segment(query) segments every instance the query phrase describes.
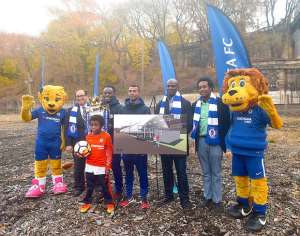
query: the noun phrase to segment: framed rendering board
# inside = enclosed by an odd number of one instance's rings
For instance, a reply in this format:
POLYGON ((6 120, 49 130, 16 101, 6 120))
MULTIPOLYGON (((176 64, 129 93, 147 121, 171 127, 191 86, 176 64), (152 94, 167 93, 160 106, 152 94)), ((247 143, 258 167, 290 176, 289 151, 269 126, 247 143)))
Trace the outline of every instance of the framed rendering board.
POLYGON ((186 117, 183 115, 180 119, 176 119, 171 115, 114 115, 114 153, 119 154, 179 154, 183 155, 187 153, 187 136, 186 117))

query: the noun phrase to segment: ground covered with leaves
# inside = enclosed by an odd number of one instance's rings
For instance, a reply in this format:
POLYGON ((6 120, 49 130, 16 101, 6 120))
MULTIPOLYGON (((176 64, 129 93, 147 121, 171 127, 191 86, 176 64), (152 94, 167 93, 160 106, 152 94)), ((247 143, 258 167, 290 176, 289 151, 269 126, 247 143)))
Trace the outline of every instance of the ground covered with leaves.
MULTIPOLYGON (((74 198, 70 190, 67 194, 55 196, 51 193, 51 179, 48 177, 48 185, 46 194, 40 199, 31 200, 23 198, 25 193, 30 185, 33 174, 33 156, 36 122, 22 123, 17 116, 0 115, 0 122, 0 209, 0 235, 150 235, 252 235, 244 230, 245 220, 237 220, 229 218, 225 213, 217 213, 213 210, 208 208, 198 208, 202 191, 202 183, 200 165, 194 154, 189 155, 188 168, 190 188, 190 198, 195 208, 189 211, 182 211, 178 200, 164 207, 159 207, 157 203, 163 198, 163 189, 160 162, 158 162, 158 176, 155 168, 156 160, 154 156, 149 158, 149 170, 150 190, 149 199, 152 207, 146 211, 139 210, 138 203, 125 209, 117 208, 113 217, 106 216, 103 204, 99 204, 89 213, 83 214, 78 211, 80 197, 74 198)), ((289 116, 284 118, 284 128, 280 130, 269 130, 269 147, 266 154, 266 169, 269 180, 270 191, 268 217, 268 225, 257 235, 300 235, 300 118, 289 116)), ((224 205, 226 209, 234 200, 234 189, 233 180, 230 174, 230 162, 224 159, 223 163, 224 205)), ((64 172, 66 182, 71 190, 72 186, 72 168, 64 172)), ((72 159, 69 154, 63 154, 64 161, 72 159)), ((135 192, 138 201, 138 187, 135 192)))

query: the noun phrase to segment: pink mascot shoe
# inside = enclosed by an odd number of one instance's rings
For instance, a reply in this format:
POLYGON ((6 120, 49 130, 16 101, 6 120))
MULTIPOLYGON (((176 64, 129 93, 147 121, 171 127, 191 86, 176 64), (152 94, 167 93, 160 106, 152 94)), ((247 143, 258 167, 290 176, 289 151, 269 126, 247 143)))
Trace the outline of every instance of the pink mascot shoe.
POLYGON ((63 179, 62 176, 56 176, 54 177, 53 175, 53 188, 52 190, 54 194, 59 194, 68 192, 67 191, 67 186, 63 183, 63 179))
POLYGON ((44 194, 45 190, 45 186, 44 184, 42 185, 39 184, 39 180, 37 179, 33 179, 32 181, 32 185, 27 192, 25 196, 27 198, 38 198, 42 196, 44 194))

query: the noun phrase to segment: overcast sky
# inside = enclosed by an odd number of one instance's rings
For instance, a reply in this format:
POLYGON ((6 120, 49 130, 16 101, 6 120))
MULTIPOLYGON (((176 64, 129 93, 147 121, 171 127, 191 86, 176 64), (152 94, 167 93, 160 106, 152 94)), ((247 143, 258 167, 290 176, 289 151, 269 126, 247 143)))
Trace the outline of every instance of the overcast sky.
MULTIPOLYGON (((41 32, 46 30, 48 23, 52 20, 51 16, 48 11, 48 7, 53 6, 57 6, 60 4, 60 0, 0 0, 0 31, 4 32, 17 33, 24 33, 36 36, 40 34, 41 32)), ((276 15, 279 20, 282 16, 283 18, 284 10, 284 0, 279 0, 278 5, 276 11, 276 15)), ((114 4, 122 0, 97 0, 101 3, 107 5, 114 4)))

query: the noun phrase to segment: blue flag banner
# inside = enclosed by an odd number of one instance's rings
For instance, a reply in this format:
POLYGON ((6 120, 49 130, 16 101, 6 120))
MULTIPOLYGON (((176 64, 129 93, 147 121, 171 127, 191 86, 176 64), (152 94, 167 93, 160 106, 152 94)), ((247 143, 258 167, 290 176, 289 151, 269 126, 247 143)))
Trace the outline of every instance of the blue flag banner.
POLYGON ((207 4, 207 10, 208 20, 211 36, 212 44, 214 52, 215 61, 216 67, 216 77, 218 82, 219 92, 220 92, 222 87, 224 76, 227 71, 231 69, 243 68, 247 68, 252 67, 248 55, 248 53, 241 36, 239 32, 232 21, 219 9, 213 6, 207 4))
POLYGON ((93 86, 94 84, 93 93, 93 97, 99 96, 99 63, 100 59, 99 58, 99 54, 97 54, 96 57, 96 63, 95 68, 94 81, 93 86))
POLYGON ((39 89, 42 89, 44 87, 45 83, 45 56, 43 55, 41 59, 41 79, 39 89))
POLYGON ((160 61, 162 76, 164 93, 165 95, 167 91, 167 81, 170 79, 175 79, 175 72, 171 57, 170 56, 170 55, 167 48, 163 42, 159 40, 157 43, 157 47, 159 52, 160 61))

